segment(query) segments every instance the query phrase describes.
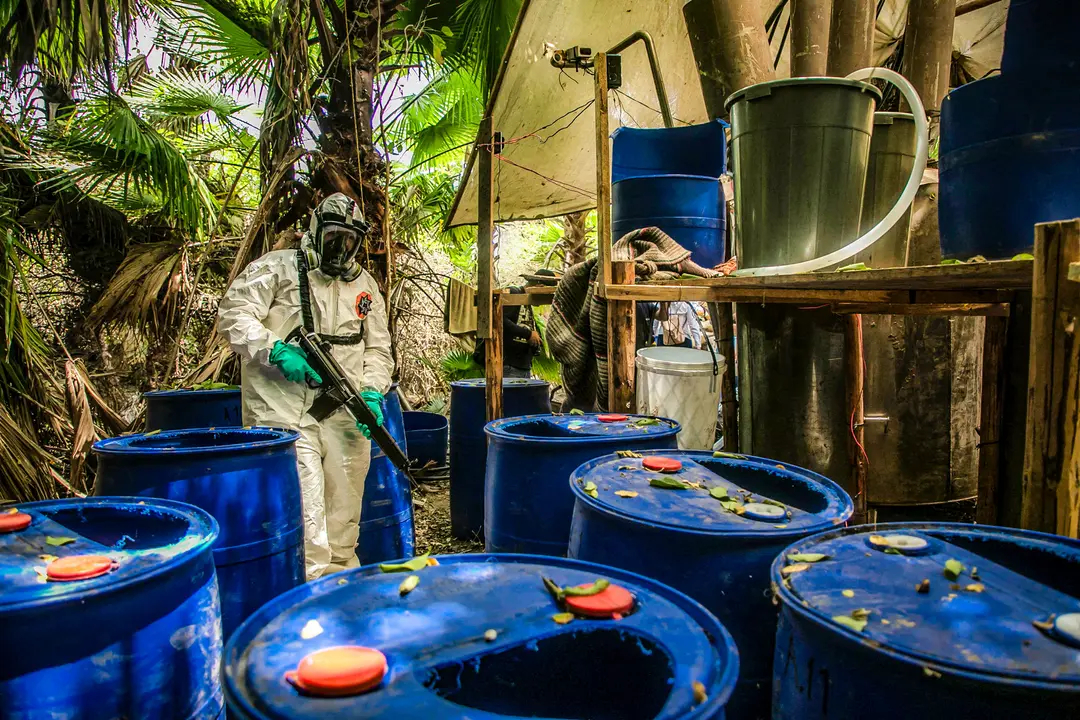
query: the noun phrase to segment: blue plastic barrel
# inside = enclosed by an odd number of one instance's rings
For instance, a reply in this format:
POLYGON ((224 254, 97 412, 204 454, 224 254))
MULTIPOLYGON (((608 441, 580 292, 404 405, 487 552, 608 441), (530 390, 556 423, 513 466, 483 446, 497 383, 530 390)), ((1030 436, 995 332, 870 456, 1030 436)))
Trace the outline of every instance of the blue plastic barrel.
POLYGON ((981 254, 989 259, 1003 259, 1032 249, 1035 223, 1080 217, 1080 93, 1068 91, 1051 79, 996 77, 965 84, 946 95, 942 108, 939 217, 942 251, 946 257, 965 259, 981 254))
POLYGON ((1080 700, 1080 542, 1062 537, 987 526, 935 523, 899 523, 835 530, 807 538, 785 549, 772 566, 772 581, 782 606, 776 644, 773 719, 810 720, 833 718, 887 720, 977 718, 1057 719, 1078 716, 1080 700), (826 557, 799 571, 792 571, 798 554, 826 557))
MULTIPOLYGON (((378 446, 372 442, 369 470, 365 482, 358 541, 356 552, 361 564, 383 562, 412 555, 415 543, 414 517, 412 503, 412 489, 408 478, 398 470, 378 446)), ((383 410, 387 430, 402 449, 406 447, 403 415, 396 387, 384 397, 383 410)))
POLYGON ((447 463, 447 458, 449 423, 445 416, 433 413, 413 411, 404 413, 404 426, 409 449, 410 461, 420 468, 430 463, 443 468, 447 463))
POLYGON ((654 175, 628 178, 612 184, 612 240, 616 241, 633 230, 656 226, 691 252, 693 261, 707 268, 722 264, 726 258, 724 241, 726 216, 723 188, 717 178, 691 175, 654 175))
MULTIPOLYGON (((484 428, 486 424, 486 379, 473 379, 451 383, 449 430, 450 490, 451 532, 457 538, 471 538, 483 532, 484 498, 487 446, 484 428)), ((508 417, 550 413, 549 385, 543 381, 531 379, 506 379, 503 384, 503 401, 504 415, 508 417)))
POLYGON ((1080 48, 1076 43, 1075 28, 1080 26, 1080 4, 1073 0, 1011 0, 1005 28, 1004 49, 1001 65, 1003 74, 1031 79, 1046 73, 1075 73, 1080 70, 1080 48))
POLYGON ((212 720, 222 715, 224 703, 219 677, 222 648, 218 597, 211 546, 218 534, 217 524, 206 512, 182 503, 138 498, 112 498, 35 502, 4 508, 0 522, 0 629, 4 650, 0 671, 0 717, 23 720, 112 720, 126 718, 212 720), (67 573, 78 556, 83 557, 83 579, 67 573))
POLYGON ((173 390, 148 392, 143 395, 146 405, 146 431, 197 428, 235 427, 242 426, 241 391, 238 387, 202 390, 173 390))
POLYGON ((268 600, 305 581, 301 501, 295 445, 298 435, 294 430, 259 428, 180 430, 126 436, 98 441, 93 447, 98 459, 98 474, 94 489, 95 495, 140 495, 188 502, 209 512, 218 522, 222 530, 213 548, 221 599, 223 633, 226 639, 244 618, 268 600))
POLYGON ((852 500, 837 484, 811 471, 755 456, 715 457, 709 452, 657 452, 658 457, 679 460, 682 469, 669 475, 648 470, 651 459, 607 457, 590 461, 574 472, 570 484, 576 499, 569 550, 570 557, 619 567, 654 578, 688 594, 714 613, 734 635, 741 657, 740 681, 727 711, 730 719, 768 718, 773 651, 772 636, 778 613, 770 598, 769 568, 777 554, 794 540, 847 521, 853 510, 852 500), (669 489, 652 483, 692 483, 684 489, 669 489), (589 482, 595 483, 595 498, 584 490, 589 482))
POLYGON ((628 178, 655 175, 692 175, 719 178, 726 170, 726 139, 724 123, 718 119, 707 123, 670 128, 637 128, 621 127, 612 132, 612 182, 618 182, 628 178))
POLYGON ((592 415, 529 416, 499 420, 487 425, 488 446, 484 525, 487 552, 503 552, 558 556, 566 556, 574 507, 574 496, 568 484, 569 477, 583 462, 621 450, 645 452, 649 450, 676 449, 680 425, 675 421, 636 415, 592 415))
POLYGON ((729 634, 713 616, 693 600, 653 580, 611 568, 562 559, 504 555, 458 555, 438 558, 439 565, 418 571, 419 585, 405 596, 398 592, 406 573, 384 573, 374 566, 345 572, 310 583, 269 603, 250 618, 232 638, 226 647, 225 684, 230 719, 243 720, 349 718, 422 718, 429 720, 543 718, 588 718, 592 720, 721 719, 738 671, 738 654, 729 634), (380 683, 365 693, 342 697, 305 697, 283 677, 315 652, 345 645, 371 648, 384 654, 388 668, 380 683), (552 619, 564 610, 546 590, 542 577, 564 587, 606 579, 630 594, 631 606, 621 619, 576 619, 564 625, 552 619))

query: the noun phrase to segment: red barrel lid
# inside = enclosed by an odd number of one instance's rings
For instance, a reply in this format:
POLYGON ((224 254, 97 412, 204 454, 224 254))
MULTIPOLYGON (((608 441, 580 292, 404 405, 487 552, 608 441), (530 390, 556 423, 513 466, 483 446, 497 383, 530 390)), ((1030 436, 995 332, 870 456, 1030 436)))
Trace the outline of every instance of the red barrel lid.
POLYGON ((667 473, 674 473, 679 472, 682 468, 682 463, 678 460, 673 458, 661 456, 648 456, 642 459, 642 466, 646 469, 653 471, 667 473))
MULTIPOLYGON (((565 601, 567 609, 578 615, 596 618, 610 618, 615 615, 626 615, 633 607, 634 599, 630 592, 621 586, 611 584, 602 591, 594 595, 584 596, 566 596, 565 601)), ((590 586, 586 584, 578 587, 584 588, 590 586)))
POLYGON ((360 694, 376 688, 382 681, 388 669, 387 659, 383 653, 376 649, 359 646, 337 646, 313 652, 301 659, 296 671, 286 672, 286 679, 300 690, 311 695, 323 697, 342 697, 360 694))
POLYGON ((25 529, 31 524, 32 518, 28 513, 17 512, 8 512, 0 515, 0 533, 9 533, 25 529))
POLYGON ((103 575, 111 570, 114 566, 113 560, 107 556, 97 555, 76 555, 57 559, 49 563, 46 567, 46 573, 49 580, 58 581, 71 581, 89 579, 103 575))
POLYGON ((609 423, 624 422, 628 420, 630 416, 623 414, 602 414, 597 416, 597 421, 604 423, 609 423))

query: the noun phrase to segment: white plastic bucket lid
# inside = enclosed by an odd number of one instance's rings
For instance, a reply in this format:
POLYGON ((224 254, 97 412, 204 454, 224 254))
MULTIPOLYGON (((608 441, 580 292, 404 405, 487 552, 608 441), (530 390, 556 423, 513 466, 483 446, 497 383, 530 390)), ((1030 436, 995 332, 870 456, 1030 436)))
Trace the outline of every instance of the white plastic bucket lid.
MULTIPOLYGON (((682 374, 694 374, 713 375, 714 357, 712 353, 706 351, 682 347, 657 346, 644 348, 637 352, 637 361, 638 365, 648 370, 675 372, 682 374)), ((722 368, 726 362, 724 356, 718 355, 715 358, 716 366, 722 368)))

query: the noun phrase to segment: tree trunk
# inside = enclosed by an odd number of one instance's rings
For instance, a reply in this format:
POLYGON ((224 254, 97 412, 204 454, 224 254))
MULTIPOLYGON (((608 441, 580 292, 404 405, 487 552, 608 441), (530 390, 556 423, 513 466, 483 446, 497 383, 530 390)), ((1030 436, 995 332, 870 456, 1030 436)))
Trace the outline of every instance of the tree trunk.
POLYGON ((581 211, 565 215, 561 219, 564 231, 563 243, 564 247, 564 269, 585 261, 587 253, 586 234, 585 224, 588 211, 581 211))

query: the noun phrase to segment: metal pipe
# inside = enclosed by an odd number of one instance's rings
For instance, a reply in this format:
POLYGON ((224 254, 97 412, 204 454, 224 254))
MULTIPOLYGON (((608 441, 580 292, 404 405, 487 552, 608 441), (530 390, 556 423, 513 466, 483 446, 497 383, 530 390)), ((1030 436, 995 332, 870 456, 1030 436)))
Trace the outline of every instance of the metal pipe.
POLYGON ((674 127, 673 117, 671 112, 666 89, 656 55, 653 41, 649 33, 638 30, 608 50, 607 54, 618 54, 640 40, 645 46, 658 100, 660 110, 665 127, 670 128, 674 127))

